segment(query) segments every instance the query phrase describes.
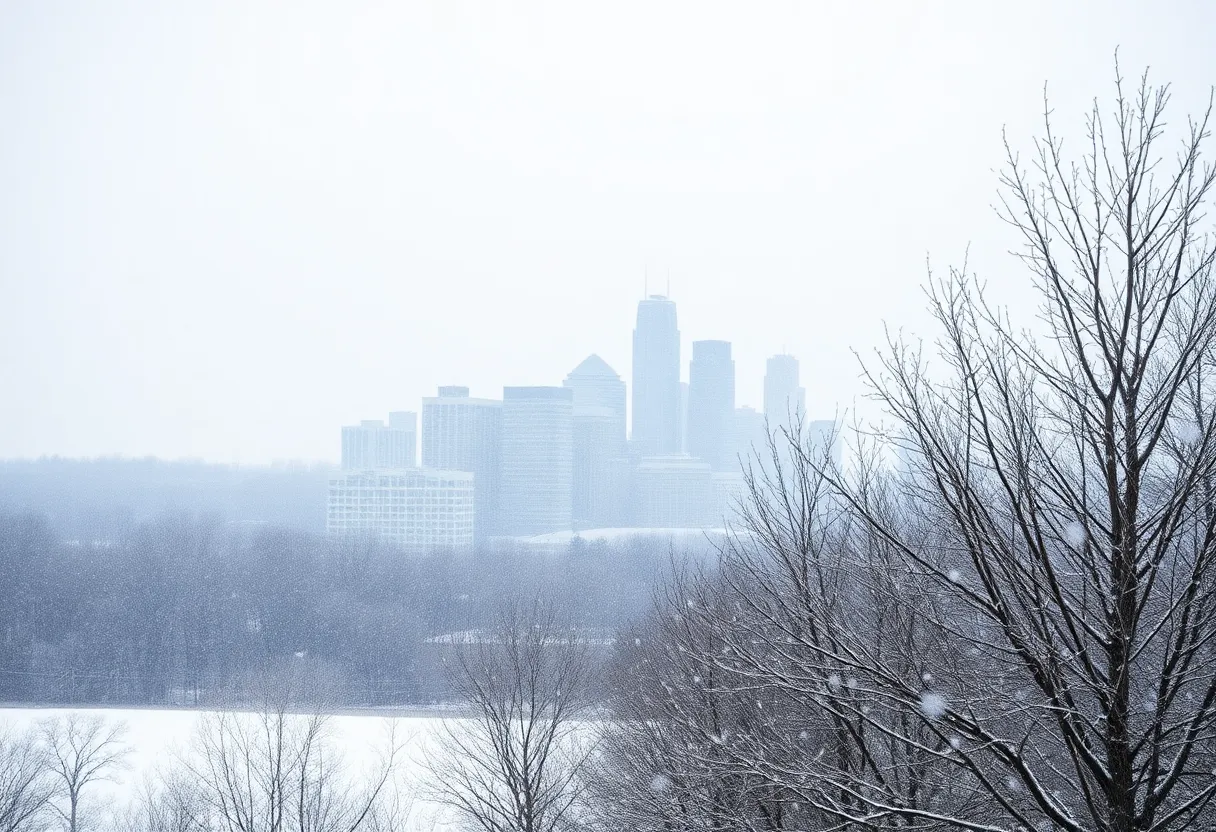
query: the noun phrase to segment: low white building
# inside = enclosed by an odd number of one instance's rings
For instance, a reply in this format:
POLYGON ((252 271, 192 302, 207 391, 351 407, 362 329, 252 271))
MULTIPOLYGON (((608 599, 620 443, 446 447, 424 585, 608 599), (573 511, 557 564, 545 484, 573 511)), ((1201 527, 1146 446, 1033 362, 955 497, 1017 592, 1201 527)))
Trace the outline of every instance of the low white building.
POLYGON ((340 536, 372 536, 411 550, 426 550, 436 548, 472 548, 474 539, 474 473, 467 472, 415 468, 407 469, 354 472, 330 479, 327 509, 327 533, 340 536))

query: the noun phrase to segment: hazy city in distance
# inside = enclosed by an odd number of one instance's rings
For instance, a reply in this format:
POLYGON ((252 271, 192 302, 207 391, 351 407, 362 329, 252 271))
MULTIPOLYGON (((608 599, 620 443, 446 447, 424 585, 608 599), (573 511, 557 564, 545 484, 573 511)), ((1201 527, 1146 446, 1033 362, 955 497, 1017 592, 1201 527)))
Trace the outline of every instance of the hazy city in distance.
POLYGON ((341 475, 330 480, 325 529, 336 536, 370 535, 421 552, 439 547, 468 548, 496 537, 566 541, 572 531, 593 538, 624 529, 681 530, 727 527, 746 491, 744 472, 748 465, 769 458, 767 433, 832 444, 832 456, 839 462, 842 437, 834 419, 809 418, 797 357, 780 353, 767 359, 762 410, 736 404, 736 367, 729 340, 693 340, 687 375, 683 374, 676 303, 665 295, 653 294, 639 301, 633 334, 631 419, 626 416, 627 382, 595 353, 571 370, 560 386, 504 387, 501 399, 470 398, 467 386, 440 386, 436 396, 423 399, 421 412, 399 411, 341 428, 341 475))
POLYGON ((1214 832, 1216 812, 1216 0, 768 0, 758 3, 687 0, 0 0, 0 832, 1214 832))

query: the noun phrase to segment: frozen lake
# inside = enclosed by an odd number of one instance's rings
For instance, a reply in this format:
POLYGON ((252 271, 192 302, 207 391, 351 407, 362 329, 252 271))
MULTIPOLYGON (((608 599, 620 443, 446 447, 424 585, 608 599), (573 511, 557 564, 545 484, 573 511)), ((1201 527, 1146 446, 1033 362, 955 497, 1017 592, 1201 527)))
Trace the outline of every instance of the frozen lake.
MULTIPOLYGON (((85 805, 121 809, 139 789, 146 778, 171 765, 177 756, 187 751, 197 730, 203 712, 177 709, 39 708, 0 708, 0 726, 19 729, 32 726, 41 720, 70 713, 100 716, 110 722, 123 722, 127 727, 125 741, 134 750, 128 758, 128 767, 117 775, 113 782, 99 782, 84 797, 85 805)), ((433 738, 442 721, 438 716, 400 716, 339 714, 329 718, 330 735, 354 770, 358 770, 365 761, 373 760, 378 750, 382 748, 391 725, 395 726, 398 739, 405 739, 405 753, 401 771, 404 781, 416 790, 425 775, 422 753, 429 738, 433 738)), ((409 828, 418 831, 444 828, 449 818, 444 808, 414 796, 409 828)))

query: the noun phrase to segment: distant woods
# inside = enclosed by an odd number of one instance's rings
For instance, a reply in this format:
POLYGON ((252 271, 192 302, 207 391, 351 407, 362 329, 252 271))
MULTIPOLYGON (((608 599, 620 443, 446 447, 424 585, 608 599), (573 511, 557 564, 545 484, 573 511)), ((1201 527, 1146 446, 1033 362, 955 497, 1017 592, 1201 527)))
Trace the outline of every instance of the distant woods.
POLYGON ((169 514, 135 525, 120 537, 102 542, 67 540, 43 515, 0 514, 0 703, 205 705, 239 699, 250 678, 284 664, 304 664, 334 680, 338 700, 345 705, 426 705, 446 696, 441 660, 452 634, 487 627, 501 598, 522 588, 541 588, 577 612, 576 626, 608 633, 643 611, 669 559, 666 544, 578 545, 562 553, 497 552, 492 556, 413 556, 370 542, 342 542, 299 531, 229 525, 216 518, 169 514))
POLYGON ((119 538, 131 532, 135 527, 167 512, 182 511, 219 518, 231 524, 277 526, 318 533, 324 531, 328 477, 336 470, 324 465, 233 466, 185 461, 165 461, 152 458, 79 460, 56 458, 0 461, 0 513, 34 513, 46 516, 62 539, 101 540, 119 538))

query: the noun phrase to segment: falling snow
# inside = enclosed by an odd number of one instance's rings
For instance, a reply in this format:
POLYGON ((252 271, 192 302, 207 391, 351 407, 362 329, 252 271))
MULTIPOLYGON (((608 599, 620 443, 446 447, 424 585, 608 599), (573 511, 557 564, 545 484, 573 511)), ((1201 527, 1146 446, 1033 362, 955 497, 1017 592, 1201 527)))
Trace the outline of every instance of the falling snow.
POLYGON ((935 720, 944 715, 947 709, 947 703, 945 697, 939 693, 931 691, 924 691, 920 697, 920 707, 923 714, 930 720, 935 720))

